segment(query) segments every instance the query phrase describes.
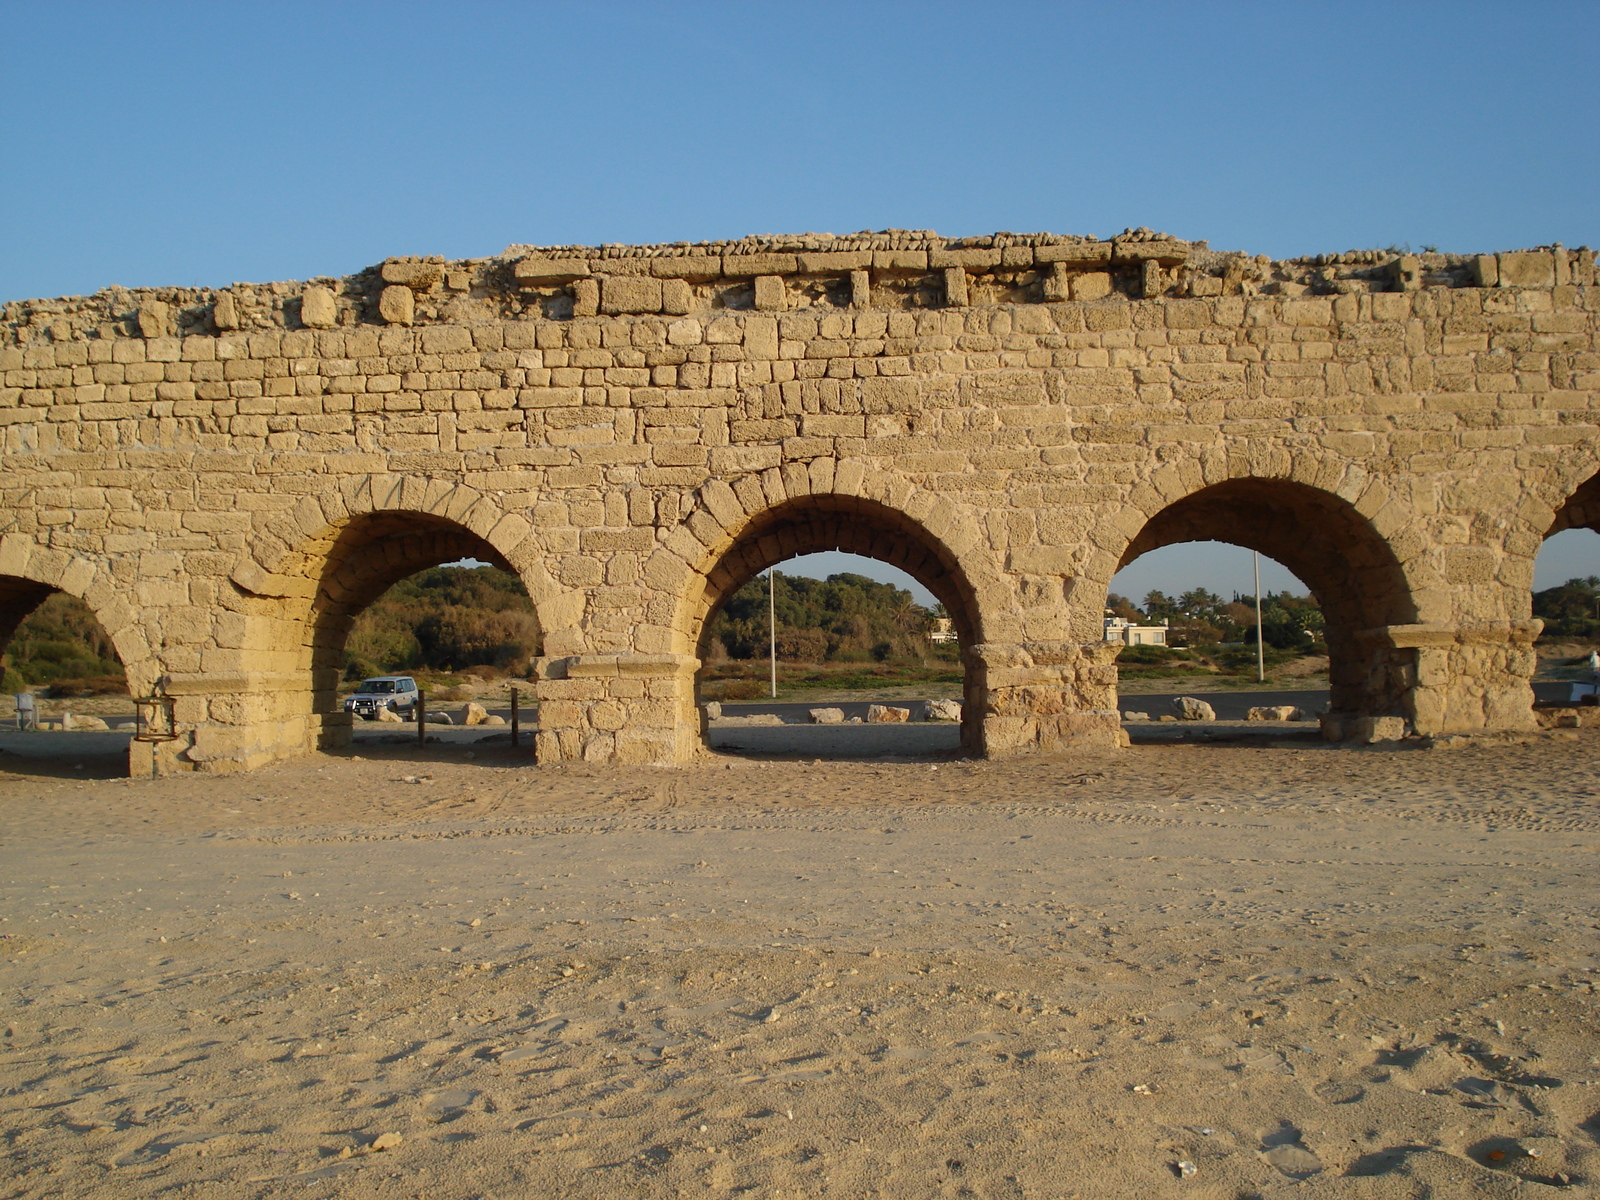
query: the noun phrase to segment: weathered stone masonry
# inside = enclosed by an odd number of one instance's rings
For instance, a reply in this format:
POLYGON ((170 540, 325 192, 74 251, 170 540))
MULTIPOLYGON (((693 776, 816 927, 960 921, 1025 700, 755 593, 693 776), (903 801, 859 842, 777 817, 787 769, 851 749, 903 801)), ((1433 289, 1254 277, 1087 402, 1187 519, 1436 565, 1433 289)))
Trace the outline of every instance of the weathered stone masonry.
POLYGON ((339 652, 352 617, 393 582, 422 567, 471 553, 521 574, 541 622, 539 761, 684 762, 702 743, 692 692, 707 618, 734 587, 789 555, 839 547, 899 563, 925 582, 954 614, 968 667, 967 744, 990 755, 1116 742, 1115 670, 1097 636, 1108 580, 1122 562, 1168 542, 1221 537, 1277 557, 1315 589, 1327 613, 1334 666, 1330 734, 1364 736, 1402 721, 1420 733, 1531 728, 1529 588, 1534 557, 1549 531, 1599 522, 1595 258, 1559 247, 1474 257, 1369 252, 1275 263, 1135 230, 1108 241, 1038 235, 953 239, 896 232, 667 246, 522 248, 482 261, 396 259, 347 279, 202 290, 150 289, 5 305, 0 343, 0 637, 53 588, 83 597, 111 634, 139 692, 160 684, 176 698, 180 738, 135 762, 135 770, 238 770, 348 738, 347 718, 333 711, 339 652))

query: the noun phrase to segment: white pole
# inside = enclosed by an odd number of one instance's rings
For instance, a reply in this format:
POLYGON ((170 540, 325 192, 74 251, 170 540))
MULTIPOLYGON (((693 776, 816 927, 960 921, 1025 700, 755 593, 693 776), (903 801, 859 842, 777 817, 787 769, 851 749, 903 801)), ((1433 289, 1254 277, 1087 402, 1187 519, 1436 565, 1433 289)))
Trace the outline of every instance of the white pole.
POLYGON ((777 694, 775 603, 775 569, 770 569, 769 574, 769 625, 771 681, 770 688, 772 698, 776 700, 777 694))
POLYGON ((1262 622, 1262 606, 1259 567, 1259 552, 1253 552, 1257 630, 1258 672, 1258 682, 1264 682, 1264 648, 1262 622))

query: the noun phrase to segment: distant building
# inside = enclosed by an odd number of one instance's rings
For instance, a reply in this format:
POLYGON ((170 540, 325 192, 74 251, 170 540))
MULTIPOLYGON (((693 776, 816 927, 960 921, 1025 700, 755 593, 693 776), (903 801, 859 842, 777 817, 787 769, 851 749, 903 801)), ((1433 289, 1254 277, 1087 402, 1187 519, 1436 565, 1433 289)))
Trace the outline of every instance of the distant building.
POLYGON ((1124 618, 1106 614, 1104 626, 1104 640, 1130 646, 1145 645, 1167 645, 1168 625, 1164 622, 1159 625, 1136 625, 1124 618))
POLYGON ((928 637, 931 642, 940 644, 956 642, 958 637, 952 627, 952 618, 933 618, 928 637))

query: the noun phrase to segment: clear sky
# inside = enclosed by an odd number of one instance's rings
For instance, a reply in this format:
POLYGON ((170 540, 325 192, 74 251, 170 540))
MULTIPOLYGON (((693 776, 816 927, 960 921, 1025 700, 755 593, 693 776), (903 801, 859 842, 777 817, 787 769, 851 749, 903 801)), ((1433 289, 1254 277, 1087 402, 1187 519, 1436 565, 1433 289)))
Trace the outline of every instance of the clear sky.
POLYGON ((91 292, 108 285, 210 285, 347 274, 394 254, 494 255, 511 243, 690 241, 771 232, 928 228, 950 235, 1039 230, 1107 236, 1136 225, 1275 257, 1397 244, 1464 252, 1595 241, 1600 162, 1593 52, 1600 43, 1600 3, 1583 2, 1260 2, 948 3, 935 0, 774 3, 278 0, 0 3, 0 75, 8 101, 0 157, 0 301, 91 292))

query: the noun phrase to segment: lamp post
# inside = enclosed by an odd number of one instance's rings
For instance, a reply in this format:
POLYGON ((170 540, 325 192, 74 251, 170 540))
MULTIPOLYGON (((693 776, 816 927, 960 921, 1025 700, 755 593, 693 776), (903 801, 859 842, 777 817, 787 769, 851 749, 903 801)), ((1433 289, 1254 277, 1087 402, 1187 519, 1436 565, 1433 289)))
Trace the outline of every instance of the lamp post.
POLYGON ((1262 618, 1262 606, 1259 570, 1259 552, 1253 551, 1254 580, 1255 584, 1255 600, 1257 623, 1256 628, 1257 634, 1258 682, 1264 682, 1264 648, 1262 618))

